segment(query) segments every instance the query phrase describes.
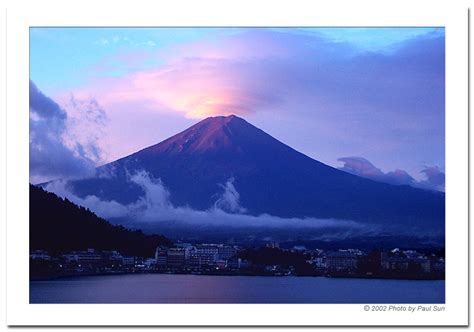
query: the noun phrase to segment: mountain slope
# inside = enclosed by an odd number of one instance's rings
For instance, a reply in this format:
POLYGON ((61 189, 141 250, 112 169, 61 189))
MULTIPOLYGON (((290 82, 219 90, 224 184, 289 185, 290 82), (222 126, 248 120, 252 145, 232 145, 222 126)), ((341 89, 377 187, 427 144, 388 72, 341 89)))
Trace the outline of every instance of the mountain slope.
POLYGON ((240 202, 249 214, 259 215, 264 213, 284 217, 309 217, 347 219, 379 224, 416 225, 422 228, 444 230, 444 193, 427 191, 406 186, 395 186, 358 177, 330 167, 291 148, 240 118, 235 116, 208 118, 166 140, 99 168, 95 177, 72 182, 73 192, 82 197, 91 194, 107 200, 113 199, 124 204, 135 202, 143 193, 142 189, 128 180, 129 175, 141 170, 148 171, 154 178, 160 178, 171 193, 171 202, 176 206, 189 206, 195 209, 204 210, 212 207, 223 191, 222 185, 232 178, 233 184, 240 195, 240 202))
POLYGON ((85 208, 76 205, 42 189, 30 184, 30 250, 46 250, 54 253, 92 248, 102 250, 119 250, 123 255, 153 256, 156 246, 164 244, 170 244, 169 240, 162 236, 156 235, 146 235, 140 231, 132 231, 119 226, 114 226, 85 208))

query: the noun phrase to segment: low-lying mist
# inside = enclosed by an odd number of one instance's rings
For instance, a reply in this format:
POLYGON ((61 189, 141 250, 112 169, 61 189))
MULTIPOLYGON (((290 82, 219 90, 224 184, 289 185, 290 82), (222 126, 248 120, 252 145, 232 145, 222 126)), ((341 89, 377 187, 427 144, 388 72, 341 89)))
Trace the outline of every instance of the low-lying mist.
POLYGON ((82 198, 74 194, 65 180, 51 182, 44 188, 77 204, 87 208, 104 218, 129 227, 139 228, 151 232, 160 232, 166 235, 191 237, 195 237, 202 233, 219 237, 238 237, 266 239, 272 239, 276 238, 289 240, 299 238, 325 241, 340 240, 356 237, 369 237, 392 234, 403 235, 410 235, 410 230, 406 229, 402 230, 384 226, 361 223, 349 220, 306 218, 284 218, 267 214, 255 215, 248 214, 246 209, 240 203, 240 196, 234 185, 234 178, 229 178, 226 183, 219 185, 222 191, 212 206, 206 210, 196 210, 186 206, 174 206, 171 202, 171 194, 162 181, 152 177, 145 171, 141 171, 128 175, 128 181, 141 187, 145 194, 133 203, 125 205, 115 201, 103 200, 93 194, 82 198))

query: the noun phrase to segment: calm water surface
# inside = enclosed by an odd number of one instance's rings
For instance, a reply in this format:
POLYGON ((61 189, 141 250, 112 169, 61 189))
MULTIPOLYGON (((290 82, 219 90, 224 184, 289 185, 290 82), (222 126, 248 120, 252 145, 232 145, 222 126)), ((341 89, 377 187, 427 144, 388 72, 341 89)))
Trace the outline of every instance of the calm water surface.
POLYGON ((267 277, 180 275, 154 274, 133 274, 131 275, 78 277, 46 281, 30 281, 30 303, 445 303, 445 281, 362 279, 310 277, 267 277))

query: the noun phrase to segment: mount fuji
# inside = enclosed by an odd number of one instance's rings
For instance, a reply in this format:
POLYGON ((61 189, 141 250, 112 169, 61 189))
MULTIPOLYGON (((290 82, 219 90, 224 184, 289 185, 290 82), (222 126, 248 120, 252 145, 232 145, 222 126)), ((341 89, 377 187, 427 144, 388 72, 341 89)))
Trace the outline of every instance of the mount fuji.
POLYGON ((123 205, 132 204, 145 194, 143 188, 130 180, 130 175, 145 170, 152 178, 159 179, 170 193, 169 200, 173 206, 185 206, 195 210, 208 210, 214 206, 222 194, 224 185, 230 182, 239 200, 239 206, 221 206, 229 213, 243 213, 254 216, 266 214, 283 218, 319 218, 347 220, 384 227, 411 227, 421 232, 425 231, 444 235, 445 213, 445 193, 430 191, 403 185, 391 185, 356 176, 334 168, 309 157, 286 145, 239 117, 232 115, 207 118, 187 129, 157 144, 97 168, 95 176, 78 180, 69 181, 68 186, 73 193, 79 197, 95 196, 102 200, 115 201, 123 205))

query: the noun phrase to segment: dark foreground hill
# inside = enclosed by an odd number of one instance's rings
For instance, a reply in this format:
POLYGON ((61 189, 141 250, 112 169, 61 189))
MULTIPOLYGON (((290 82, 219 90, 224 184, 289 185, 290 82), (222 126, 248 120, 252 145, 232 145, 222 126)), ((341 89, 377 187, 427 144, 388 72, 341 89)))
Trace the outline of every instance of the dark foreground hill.
POLYGON ((117 250, 124 255, 143 256, 152 256, 157 246, 171 244, 168 239, 159 235, 146 235, 139 230, 133 231, 120 226, 114 226, 87 209, 76 205, 67 200, 63 200, 54 194, 47 192, 40 188, 30 184, 30 250, 42 249, 54 253, 92 248, 100 250, 117 250))

